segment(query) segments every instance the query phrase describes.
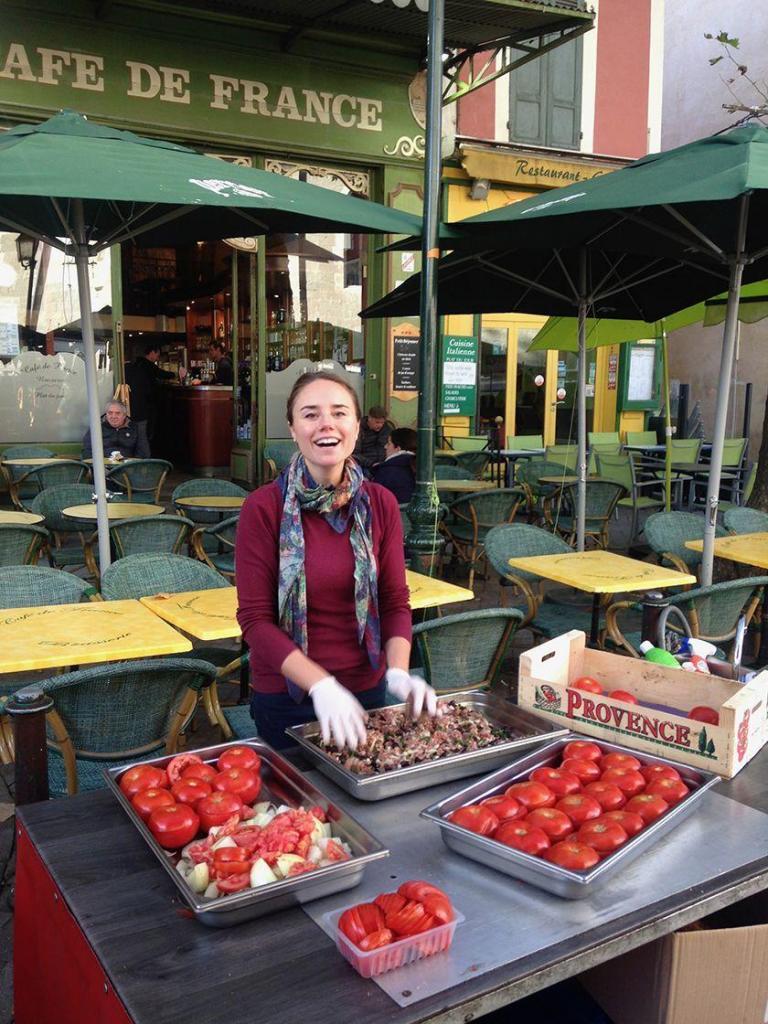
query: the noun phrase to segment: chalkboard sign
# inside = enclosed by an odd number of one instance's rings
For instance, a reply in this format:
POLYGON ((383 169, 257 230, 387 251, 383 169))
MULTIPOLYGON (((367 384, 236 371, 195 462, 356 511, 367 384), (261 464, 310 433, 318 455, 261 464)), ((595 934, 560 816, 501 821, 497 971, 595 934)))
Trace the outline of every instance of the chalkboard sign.
POLYGON ((419 388, 418 355, 419 351, 419 336, 394 333, 393 338, 393 378, 392 391, 417 392, 419 388))

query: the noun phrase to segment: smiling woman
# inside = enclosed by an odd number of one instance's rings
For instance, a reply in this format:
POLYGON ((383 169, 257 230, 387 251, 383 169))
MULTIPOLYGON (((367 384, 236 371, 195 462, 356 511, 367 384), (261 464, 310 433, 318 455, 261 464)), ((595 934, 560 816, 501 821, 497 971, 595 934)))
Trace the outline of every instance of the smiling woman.
POLYGON ((251 711, 261 736, 274 747, 286 746, 285 728, 318 719, 324 741, 352 749, 365 740, 365 709, 383 705, 386 689, 403 701, 411 701, 415 717, 425 708, 435 714, 436 696, 423 680, 408 673, 412 624, 405 578, 402 525, 395 497, 383 487, 365 480, 352 454, 359 430, 361 412, 356 394, 348 383, 332 373, 320 372, 299 377, 287 400, 287 420, 299 450, 278 479, 254 492, 243 506, 237 537, 236 570, 240 626, 251 651, 251 711))

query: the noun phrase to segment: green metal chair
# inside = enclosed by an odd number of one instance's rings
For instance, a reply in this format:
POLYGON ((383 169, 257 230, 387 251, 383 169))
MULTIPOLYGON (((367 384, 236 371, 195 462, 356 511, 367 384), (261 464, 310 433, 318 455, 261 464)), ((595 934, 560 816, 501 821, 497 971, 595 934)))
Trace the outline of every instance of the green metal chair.
POLYGON ((191 539, 191 546, 196 558, 205 563, 225 577, 230 583, 234 583, 235 571, 234 555, 237 527, 239 520, 239 516, 235 515, 213 526, 205 527, 198 527, 194 532, 191 539), (210 544, 206 548, 205 540, 215 541, 219 551, 210 552, 210 544))
POLYGON ((539 434, 533 435, 508 435, 506 438, 506 448, 514 450, 532 450, 544 448, 543 435, 539 434))
POLYGON ((719 512, 725 512, 731 508, 744 507, 749 500, 755 483, 758 463, 755 460, 751 465, 746 473, 741 473, 734 485, 734 489, 735 493, 732 493, 733 501, 721 500, 718 506, 719 512))
POLYGON ((592 476, 598 474, 598 457, 601 455, 616 455, 621 453, 621 445, 608 442, 604 443, 598 442, 591 445, 589 449, 587 468, 588 475, 592 476))
POLYGON ((634 446, 655 446, 657 443, 657 435, 655 431, 649 430, 641 431, 626 431, 626 444, 634 446))
POLYGON ((47 465, 31 467, 10 485, 10 492, 13 503, 17 508, 27 510, 29 499, 22 500, 20 493, 20 488, 27 488, 34 493, 39 493, 46 489, 61 485, 81 483, 88 479, 90 468, 86 463, 78 460, 66 460, 62 459, 47 465))
POLYGON ((473 475, 466 469, 456 465, 441 463, 434 465, 434 475, 436 480, 466 480, 473 479, 473 475))
MULTIPOLYGON (((735 635, 739 619, 743 614, 748 624, 754 615, 761 601, 763 590, 768 584, 768 577, 762 576, 718 583, 681 592, 670 597, 670 605, 679 608, 686 617, 691 627, 693 636, 706 640, 719 646, 732 640, 735 635)), ((641 639, 640 632, 623 632, 619 620, 620 616, 630 609, 637 612, 641 607, 638 601, 618 601, 611 605, 606 612, 607 633, 613 643, 635 657, 641 657, 638 649, 641 639)))
POLYGON ((636 471, 634 459, 629 453, 611 453, 597 452, 597 474, 604 480, 615 482, 625 490, 627 496, 619 498, 618 507, 631 509, 631 520, 629 546, 631 546, 638 532, 638 518, 640 511, 651 511, 663 508, 664 502, 661 492, 662 486, 657 478, 639 478, 639 470, 636 471))
POLYGON ((587 436, 588 444, 590 448, 594 445, 620 447, 621 443, 620 436, 616 430, 612 432, 588 432, 587 436))
POLYGON ((453 449, 457 452, 479 452, 488 448, 488 437, 485 435, 469 435, 467 436, 456 436, 451 438, 453 449))
POLYGON ((128 501, 159 504, 162 486, 168 474, 173 468, 172 463, 161 459, 138 459, 129 461, 122 465, 111 468, 107 474, 108 486, 115 485, 125 493, 128 501))
MULTIPOLYGON (((657 557, 660 564, 670 565, 682 572, 696 573, 703 554, 685 547, 685 541, 704 539, 704 516, 682 511, 656 512, 649 516, 645 523, 644 532, 648 544, 657 557)), ((716 536, 726 536, 726 530, 718 524, 716 528, 716 536)))
MULTIPOLYGON (((136 554, 149 553, 180 554, 184 545, 188 542, 196 525, 186 517, 172 514, 163 514, 156 516, 143 516, 110 523, 110 536, 114 561, 136 554)), ((97 561, 98 533, 93 533, 86 543, 84 551, 86 567, 91 575, 97 580, 99 573, 97 561)))
POLYGON ((677 465, 684 464, 697 463, 700 457, 702 442, 700 438, 682 438, 678 439, 672 439, 670 443, 671 447, 672 463, 673 468, 677 465))
POLYGON ((71 574, 47 567, 26 565, 27 566, 11 566, 0 568, 0 608, 38 607, 51 604, 73 604, 88 600, 96 594, 92 586, 85 580, 71 574))
MULTIPOLYGON (((10 466, 3 464, 6 459, 41 458, 54 458, 56 453, 50 449, 39 445, 31 444, 21 444, 8 446, 0 454, 0 468, 7 487, 10 493, 12 484, 18 481, 20 477, 24 476, 28 469, 23 466, 10 466)), ((17 490, 20 500, 33 497, 37 490, 37 483, 24 486, 17 490)))
MULTIPOLYGON (((247 497, 249 492, 228 480, 216 478, 197 478, 185 481, 177 486, 172 493, 172 501, 177 512, 185 516, 194 522, 196 526, 218 524, 222 519, 220 514, 192 508, 188 508, 174 505, 178 498, 187 497, 210 496, 234 496, 247 497)), ((213 546, 212 550, 217 551, 219 546, 208 540, 213 546)))
POLYGON ((427 682, 439 693, 494 686, 499 678, 503 662, 513 637, 523 619, 523 613, 517 609, 497 608, 455 614, 427 621, 413 627, 414 660, 422 669, 427 682))
POLYGON ((457 466, 462 469, 467 471, 471 478, 478 479, 482 478, 483 474, 491 459, 491 452, 487 450, 480 451, 461 451, 455 456, 457 466))
POLYGON ((291 439, 266 439, 264 446, 263 453, 264 481, 267 482, 277 477, 282 470, 286 467, 297 450, 295 442, 291 439))
POLYGON ((216 668, 204 661, 185 658, 170 657, 130 661, 90 667, 52 677, 35 685, 54 700, 54 708, 47 713, 49 786, 52 797, 105 788, 104 769, 176 752, 179 736, 192 717, 200 695, 215 682, 216 668))
POLYGON ((545 459, 550 462, 558 463, 561 466, 566 468, 571 473, 576 472, 577 466, 578 452, 577 445, 573 444, 556 444, 546 446, 545 453, 545 459))
POLYGON ((0 567, 37 564, 41 551, 48 545, 49 535, 47 530, 40 526, 31 524, 9 524, 0 524, 0 567))
POLYGON ((91 484, 71 483, 49 487, 37 494, 28 504, 28 510, 44 516, 46 526, 54 541, 48 550, 51 565, 58 568, 71 567, 85 565, 84 543, 85 537, 82 524, 63 515, 62 510, 67 507, 92 503, 93 489, 91 484), (78 543, 63 543, 67 541, 78 543))
POLYGON ((499 575, 501 605, 505 607, 508 588, 517 588, 524 599, 523 618, 519 628, 527 627, 536 634, 550 638, 572 629, 583 629, 588 635, 591 628, 591 610, 554 600, 544 592, 542 579, 535 574, 509 564, 510 558, 572 553, 572 548, 558 536, 533 525, 513 523, 496 527, 489 531, 485 539, 485 553, 492 567, 499 575))
POLYGON ((516 488, 504 488, 484 491, 462 496, 449 503, 447 516, 440 527, 452 544, 459 559, 469 567, 468 588, 472 589, 475 573, 484 559, 484 542, 489 530, 496 526, 512 521, 523 498, 521 491, 516 488))
POLYGON ((526 498, 527 510, 530 522, 544 520, 544 507, 546 503, 558 490, 558 484, 542 482, 541 477, 561 477, 568 474, 568 469, 562 463, 549 461, 541 459, 529 459, 524 462, 517 463, 516 472, 516 481, 523 488, 526 498))
MULTIPOLYGON (((607 549, 609 538, 609 524, 619 500, 625 493, 623 485, 610 481, 589 481, 586 486, 585 509, 585 541, 592 538, 601 549, 607 549)), ((578 484, 570 484, 563 488, 561 508, 551 520, 551 525, 559 532, 569 544, 575 543, 577 529, 576 516, 578 484)), ((551 517, 553 510, 548 510, 551 517)))
POLYGON ((740 534, 762 532, 768 532, 768 513, 747 507, 733 506, 726 511, 723 518, 723 525, 730 534, 740 534))

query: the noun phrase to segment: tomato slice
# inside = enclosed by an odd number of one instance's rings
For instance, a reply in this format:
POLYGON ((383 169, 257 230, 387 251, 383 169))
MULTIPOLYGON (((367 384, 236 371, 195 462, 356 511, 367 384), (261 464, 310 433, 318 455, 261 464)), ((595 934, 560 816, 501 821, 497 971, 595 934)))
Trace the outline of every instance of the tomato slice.
POLYGON ((351 941, 358 945, 365 936, 373 932, 379 931, 385 927, 385 916, 381 908, 374 903, 363 903, 347 909, 339 918, 338 927, 351 941))
POLYGON ((422 901, 425 895, 432 894, 448 899, 447 893, 432 884, 422 880, 410 880, 401 884, 398 888, 398 893, 407 899, 422 901))
POLYGON ((235 874, 222 878, 217 878, 215 883, 220 893, 225 894, 230 894, 239 892, 249 887, 249 874, 235 874))
POLYGON ((424 924, 427 919, 431 919, 420 902, 411 899, 398 911, 386 915, 386 927, 397 934, 403 936, 415 934, 424 930, 424 924))
POLYGON ((407 900, 404 896, 397 893, 384 893, 379 895, 375 898, 374 903, 379 906, 385 915, 399 911, 406 904, 407 900))
POLYGON ((364 936, 358 944, 359 948, 364 951, 368 951, 386 946, 392 942, 394 937, 392 931, 386 928, 383 928, 364 936))
POLYGON ((195 754, 191 753, 186 753, 175 756, 166 766, 166 770, 169 780, 172 785, 180 780, 184 771, 192 765, 198 765, 203 763, 202 758, 195 754))
POLYGON ((422 897, 421 902, 427 914, 434 918, 440 924, 448 923, 454 919, 454 912, 449 898, 445 894, 427 893, 422 897))

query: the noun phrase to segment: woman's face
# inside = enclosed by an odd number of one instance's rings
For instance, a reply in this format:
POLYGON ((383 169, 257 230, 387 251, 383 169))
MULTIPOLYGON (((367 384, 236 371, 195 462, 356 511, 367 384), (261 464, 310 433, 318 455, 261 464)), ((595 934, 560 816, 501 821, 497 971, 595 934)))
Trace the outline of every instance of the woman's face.
POLYGON ((353 453, 359 430, 359 425, 352 397, 344 387, 331 381, 319 380, 308 385, 299 392, 293 406, 293 422, 290 427, 291 433, 314 479, 321 484, 338 484, 342 478, 344 462, 353 453))

